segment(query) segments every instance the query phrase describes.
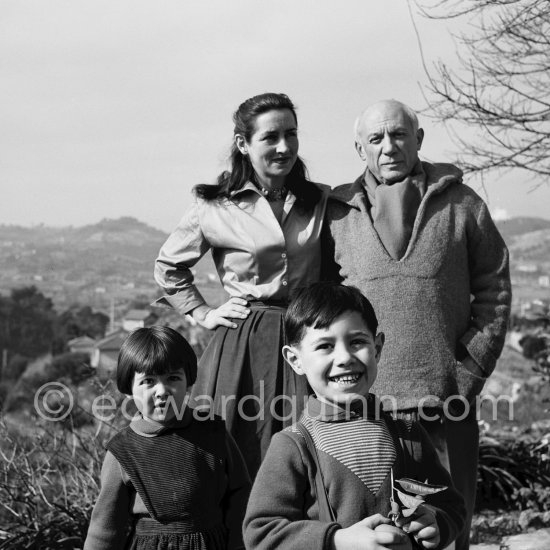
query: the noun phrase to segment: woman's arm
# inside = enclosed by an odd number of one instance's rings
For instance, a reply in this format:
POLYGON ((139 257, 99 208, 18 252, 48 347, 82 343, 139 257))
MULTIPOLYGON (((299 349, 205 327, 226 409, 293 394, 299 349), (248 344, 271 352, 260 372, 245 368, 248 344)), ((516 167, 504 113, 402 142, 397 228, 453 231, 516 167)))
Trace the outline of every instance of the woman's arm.
POLYGON ((130 489, 123 481, 121 467, 113 454, 107 451, 103 464, 101 474, 101 490, 93 510, 83 550, 117 550, 124 547, 130 518, 130 489))
POLYGON ((218 326, 226 326, 230 328, 236 328, 236 324, 231 321, 232 318, 245 319, 249 313, 246 300, 237 297, 233 297, 216 309, 208 305, 194 283, 194 279, 191 269, 206 253, 210 248, 210 244, 205 237, 201 228, 199 212, 200 204, 196 200, 193 205, 181 220, 174 232, 170 235, 162 247, 155 263, 154 277, 156 281, 166 294, 157 303, 170 305, 183 315, 189 313, 198 324, 208 329, 214 329, 218 326))
POLYGON ((193 309, 206 304, 204 299, 194 284, 191 269, 209 249, 210 245, 204 236, 200 226, 199 211, 199 204, 196 200, 185 214, 176 228, 164 243, 155 262, 154 277, 156 281, 166 294, 158 302, 170 305, 182 314, 190 313, 193 309))

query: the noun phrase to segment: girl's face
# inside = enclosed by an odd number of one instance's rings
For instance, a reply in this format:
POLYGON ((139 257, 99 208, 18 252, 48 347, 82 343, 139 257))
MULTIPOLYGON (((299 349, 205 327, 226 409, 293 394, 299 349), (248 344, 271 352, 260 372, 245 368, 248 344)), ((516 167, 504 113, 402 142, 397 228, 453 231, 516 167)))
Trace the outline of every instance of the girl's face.
POLYGON ((135 373, 132 385, 132 396, 137 407, 144 418, 166 424, 175 418, 181 419, 185 408, 185 399, 188 387, 184 369, 182 368, 165 374, 155 374, 135 373))
POLYGON ((237 146, 243 155, 248 155, 258 181, 263 186, 282 185, 295 163, 298 155, 298 149, 297 124, 291 109, 278 109, 268 111, 257 116, 254 131, 248 142, 240 133, 235 136, 237 146))

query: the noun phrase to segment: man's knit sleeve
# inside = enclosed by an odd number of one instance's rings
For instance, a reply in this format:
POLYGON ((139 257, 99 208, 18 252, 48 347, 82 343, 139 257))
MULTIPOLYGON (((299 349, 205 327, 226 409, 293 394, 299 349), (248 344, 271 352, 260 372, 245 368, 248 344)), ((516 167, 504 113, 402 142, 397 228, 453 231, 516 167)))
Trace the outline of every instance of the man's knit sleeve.
POLYGON ((311 464, 293 437, 282 431, 273 437, 269 448, 255 480, 249 501, 243 527, 246 549, 265 550, 282 547, 286 550, 319 550, 331 548, 333 534, 340 526, 335 523, 323 523, 310 517, 317 517, 316 504, 313 498, 309 474, 311 464))
POLYGON ((506 245, 494 223, 484 202, 472 192, 477 199, 468 228, 468 258, 470 273, 470 290, 472 295, 470 327, 459 341, 482 370, 485 376, 489 376, 493 370, 503 347, 510 314, 511 296, 511 284, 509 270, 509 255, 506 245))

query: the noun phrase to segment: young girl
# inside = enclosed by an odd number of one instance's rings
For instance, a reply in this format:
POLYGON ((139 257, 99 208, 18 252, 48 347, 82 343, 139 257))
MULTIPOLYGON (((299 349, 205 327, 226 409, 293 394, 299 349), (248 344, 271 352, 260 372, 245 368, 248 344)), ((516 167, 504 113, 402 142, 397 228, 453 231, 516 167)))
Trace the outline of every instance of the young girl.
POLYGON ((93 511, 84 550, 132 549, 147 550, 210 550, 243 548, 241 528, 250 486, 250 481, 242 457, 222 420, 217 417, 201 415, 186 405, 185 398, 188 388, 196 381, 197 359, 190 345, 178 332, 165 326, 136 329, 124 342, 119 353, 117 371, 117 387, 123 393, 132 396, 139 412, 130 424, 109 441, 101 475, 101 490, 93 511))

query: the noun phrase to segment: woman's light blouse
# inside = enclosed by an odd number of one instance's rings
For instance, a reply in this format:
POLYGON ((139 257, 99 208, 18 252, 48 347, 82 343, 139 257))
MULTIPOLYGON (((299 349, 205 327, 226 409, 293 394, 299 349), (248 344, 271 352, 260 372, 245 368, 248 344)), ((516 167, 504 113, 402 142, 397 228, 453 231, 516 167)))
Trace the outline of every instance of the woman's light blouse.
POLYGON ((183 314, 188 313, 206 302, 195 285, 191 269, 210 248, 223 289, 231 296, 252 300, 287 302, 293 290, 319 280, 320 274, 320 234, 329 190, 329 186, 322 186, 322 198, 310 213, 305 213, 295 205, 296 199, 292 192, 287 192, 281 224, 277 220, 266 199, 253 184, 249 182, 229 198, 208 201, 197 198, 162 247, 155 264, 154 278, 166 294, 156 302, 171 306, 183 314))

